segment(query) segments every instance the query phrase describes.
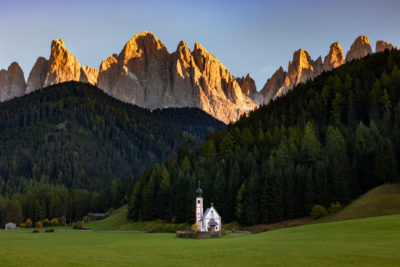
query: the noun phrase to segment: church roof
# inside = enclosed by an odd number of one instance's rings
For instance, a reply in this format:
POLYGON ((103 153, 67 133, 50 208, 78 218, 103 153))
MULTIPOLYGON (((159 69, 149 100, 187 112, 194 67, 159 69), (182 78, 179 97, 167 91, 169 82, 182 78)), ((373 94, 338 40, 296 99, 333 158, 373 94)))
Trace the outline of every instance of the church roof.
POLYGON ((205 212, 204 213, 202 218, 205 218, 207 215, 211 210, 212 209, 215 211, 213 212, 219 216, 219 214, 216 209, 215 209, 213 205, 211 207, 207 208, 205 212))

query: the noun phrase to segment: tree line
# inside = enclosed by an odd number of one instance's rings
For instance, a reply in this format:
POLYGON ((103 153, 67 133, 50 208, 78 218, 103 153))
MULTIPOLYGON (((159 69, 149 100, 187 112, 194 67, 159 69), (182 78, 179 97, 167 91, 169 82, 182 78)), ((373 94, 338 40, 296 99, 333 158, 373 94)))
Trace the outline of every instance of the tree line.
POLYGON ((154 166, 135 176, 132 192, 129 196, 129 217, 135 220, 161 219, 176 222, 194 222, 194 192, 200 179, 206 206, 213 202, 225 222, 238 221, 244 225, 274 222, 309 215, 313 206, 317 204, 327 207, 334 203, 346 204, 368 190, 380 184, 399 181, 400 154, 400 51, 394 50, 379 53, 349 63, 298 86, 283 96, 241 118, 238 122, 228 125, 225 131, 216 132, 208 137, 203 145, 192 150, 186 144, 179 150, 177 158, 154 166))

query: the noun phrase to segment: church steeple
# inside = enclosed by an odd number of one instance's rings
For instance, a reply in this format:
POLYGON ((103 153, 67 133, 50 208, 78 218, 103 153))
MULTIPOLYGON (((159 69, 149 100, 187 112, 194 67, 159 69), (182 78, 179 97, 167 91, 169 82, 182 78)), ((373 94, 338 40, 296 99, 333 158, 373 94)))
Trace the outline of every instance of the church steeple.
POLYGON ((203 191, 200 186, 200 179, 198 182, 198 187, 195 192, 197 196, 202 196, 203 192, 203 191))
POLYGON ((195 192, 196 194, 196 212, 195 216, 196 220, 194 221, 199 222, 202 220, 203 214, 203 199, 202 197, 203 191, 200 186, 200 181, 199 179, 198 186, 198 187, 195 192))

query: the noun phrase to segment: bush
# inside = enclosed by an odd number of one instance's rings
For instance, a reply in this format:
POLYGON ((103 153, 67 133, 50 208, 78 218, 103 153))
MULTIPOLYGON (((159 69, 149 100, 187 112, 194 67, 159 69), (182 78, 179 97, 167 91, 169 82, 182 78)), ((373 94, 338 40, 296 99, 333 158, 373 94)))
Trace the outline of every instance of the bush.
POLYGON ((58 226, 59 224, 59 220, 57 218, 53 218, 50 222, 50 225, 53 226, 58 226))
POLYGON ((46 229, 45 231, 46 233, 50 233, 54 232, 54 229, 46 229))
POLYGON ((33 230, 32 233, 39 233, 39 230, 33 230))
POLYGON ((197 236, 198 232, 199 234, 201 230, 200 226, 200 223, 196 222, 198 223, 193 224, 191 227, 192 230, 197 236))
POLYGON ((21 227, 19 228, 25 228, 27 226, 23 223, 22 222, 19 226, 21 227))
POLYGON ((35 227, 38 228, 42 228, 43 227, 43 223, 41 221, 37 221, 39 222, 36 222, 35 227))
POLYGON ((83 229, 83 225, 82 221, 77 221, 74 226, 74 229, 83 229))
POLYGON ((311 215, 314 219, 316 219, 324 217, 328 214, 326 208, 324 206, 320 205, 315 205, 312 210, 311 215))
POLYGON ((331 214, 335 213, 341 209, 342 208, 342 204, 341 206, 340 202, 336 201, 335 203, 331 203, 329 210, 330 215, 331 214))
POLYGON ((50 224, 49 220, 47 218, 42 221, 44 227, 48 227, 50 224))
POLYGON ((25 226, 28 228, 32 227, 33 224, 31 219, 29 218, 27 218, 25 222, 25 226))

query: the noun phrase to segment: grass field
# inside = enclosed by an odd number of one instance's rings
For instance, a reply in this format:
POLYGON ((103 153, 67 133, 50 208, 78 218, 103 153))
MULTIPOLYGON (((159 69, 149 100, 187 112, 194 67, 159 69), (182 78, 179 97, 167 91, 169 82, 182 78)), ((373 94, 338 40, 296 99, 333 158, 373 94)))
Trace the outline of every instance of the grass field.
POLYGON ((400 261, 400 215, 386 216, 300 226, 271 231, 254 235, 233 235, 217 239, 196 240, 175 238, 174 234, 122 233, 87 232, 26 233, 0 232, 0 266, 143 266, 202 266, 206 265, 219 266, 258 266, 263 265, 292 266, 397 266, 400 261))
POLYGON ((336 221, 350 219, 389 215, 396 214, 400 214, 400 183, 394 184, 388 184, 376 187, 360 197, 347 206, 337 213, 327 219, 327 221, 336 221))
POLYGON ((179 224, 165 223, 160 220, 141 222, 135 222, 127 218, 128 207, 126 205, 115 211, 108 217, 102 220, 85 223, 85 227, 89 228, 95 231, 100 230, 134 230, 138 231, 161 232, 175 232, 182 229, 190 228, 190 225, 186 224, 179 224))

